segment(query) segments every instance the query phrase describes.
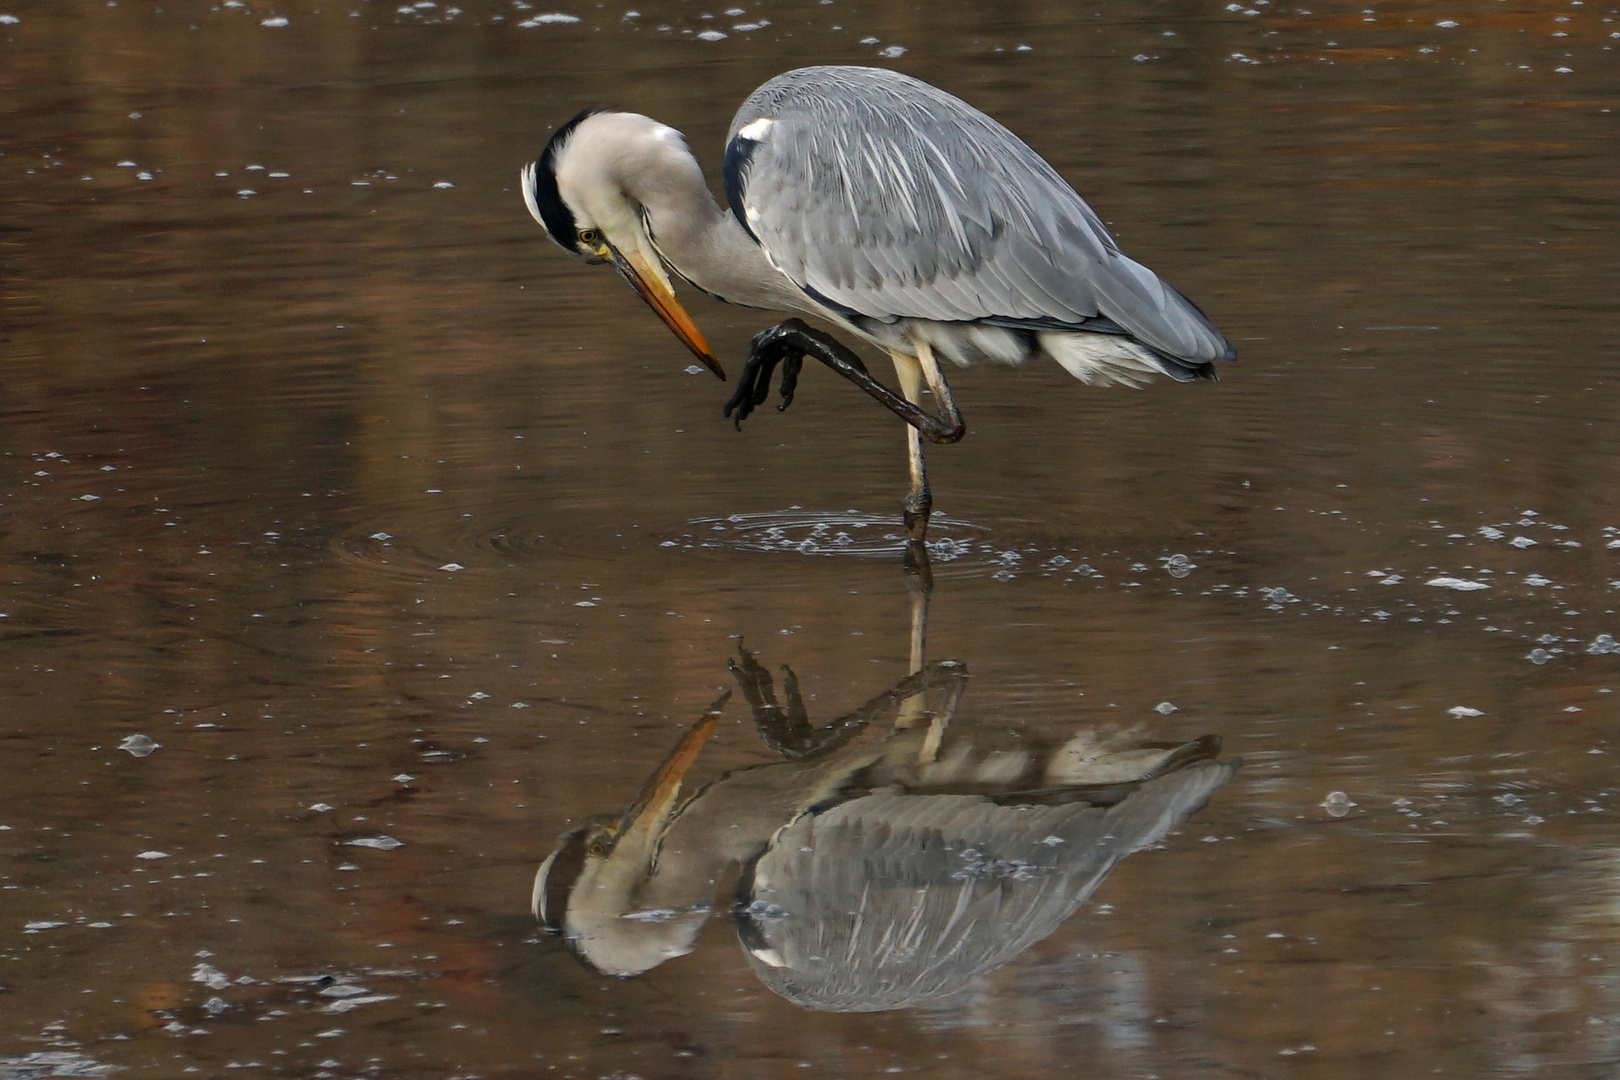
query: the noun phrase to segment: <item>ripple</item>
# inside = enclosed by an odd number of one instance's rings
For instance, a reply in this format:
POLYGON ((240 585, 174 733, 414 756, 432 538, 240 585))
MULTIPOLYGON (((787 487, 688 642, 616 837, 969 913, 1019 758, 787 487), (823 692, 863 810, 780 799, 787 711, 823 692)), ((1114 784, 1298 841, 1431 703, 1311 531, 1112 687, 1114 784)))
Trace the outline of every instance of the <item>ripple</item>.
MULTIPOLYGON (((691 550, 754 552, 892 559, 902 553, 907 542, 904 527, 897 517, 850 510, 831 512, 793 509, 697 518, 688 523, 688 530, 662 540, 660 547, 691 550)), ((934 561, 949 563, 969 558, 989 547, 987 527, 937 515, 930 520, 928 548, 934 561)))
POLYGON ((374 509, 365 519, 342 530, 331 541, 332 550, 343 559, 394 574, 422 578, 437 574, 480 575, 543 561, 573 558, 609 557, 617 545, 576 525, 570 533, 559 532, 556 516, 510 516, 491 522, 488 513, 465 512, 455 505, 427 514, 419 504, 400 508, 397 513, 374 509))

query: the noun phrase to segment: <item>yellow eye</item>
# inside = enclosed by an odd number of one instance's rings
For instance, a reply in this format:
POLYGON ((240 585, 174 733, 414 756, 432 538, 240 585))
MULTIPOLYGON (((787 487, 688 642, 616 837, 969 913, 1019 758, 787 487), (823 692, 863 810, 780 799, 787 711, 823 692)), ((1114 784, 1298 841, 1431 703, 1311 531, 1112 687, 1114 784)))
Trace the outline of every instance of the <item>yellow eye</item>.
POLYGON ((596 244, 599 238, 599 232, 594 229, 586 229, 580 231, 578 235, 581 243, 587 245, 592 245, 596 244))

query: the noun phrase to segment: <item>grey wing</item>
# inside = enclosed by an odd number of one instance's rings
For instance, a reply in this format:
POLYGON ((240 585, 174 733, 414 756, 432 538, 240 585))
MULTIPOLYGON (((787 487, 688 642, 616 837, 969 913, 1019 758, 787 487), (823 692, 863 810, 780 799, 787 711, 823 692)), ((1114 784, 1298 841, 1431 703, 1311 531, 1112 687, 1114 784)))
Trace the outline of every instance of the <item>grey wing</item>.
POLYGON ((1094 212, 1048 163, 999 123, 949 94, 893 71, 855 67, 818 67, 792 71, 765 84, 745 102, 732 124, 724 180, 733 211, 780 271, 833 310, 888 322, 903 318, 949 321, 992 321, 1041 329, 1081 329, 1101 318, 1172 357, 1194 361, 1228 359, 1236 354, 1199 310, 1150 270, 1125 256, 1094 212))
POLYGON ((796 820, 780 831, 741 883, 737 924, 757 975, 777 992, 806 1007, 838 1011, 866 1011, 914 1006, 958 990, 976 975, 999 967, 1051 933, 1082 903, 1122 857, 1154 842, 1196 810, 1233 774, 1233 763, 1203 762, 1148 782, 1119 804, 1106 810, 1086 804, 1010 808, 977 796, 875 793, 796 820))

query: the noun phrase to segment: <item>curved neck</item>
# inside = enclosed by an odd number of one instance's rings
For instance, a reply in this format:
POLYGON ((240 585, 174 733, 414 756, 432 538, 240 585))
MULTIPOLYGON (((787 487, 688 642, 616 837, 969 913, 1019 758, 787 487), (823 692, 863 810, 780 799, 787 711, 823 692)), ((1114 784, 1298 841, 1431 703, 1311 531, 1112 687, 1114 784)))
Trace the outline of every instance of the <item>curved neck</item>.
POLYGON ((626 182, 624 190, 642 206, 652 242, 666 263, 692 285, 729 303, 760 308, 818 313, 788 278, 773 267, 757 243, 743 230, 730 211, 719 208, 706 186, 699 165, 685 145, 664 145, 643 170, 626 182))

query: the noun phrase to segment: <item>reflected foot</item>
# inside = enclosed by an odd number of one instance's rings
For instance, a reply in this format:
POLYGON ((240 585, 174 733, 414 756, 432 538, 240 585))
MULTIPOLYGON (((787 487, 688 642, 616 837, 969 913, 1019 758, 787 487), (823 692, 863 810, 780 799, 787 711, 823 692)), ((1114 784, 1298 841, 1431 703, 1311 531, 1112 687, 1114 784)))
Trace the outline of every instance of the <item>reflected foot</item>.
POLYGON ((953 713, 968 672, 964 664, 947 660, 933 663, 824 727, 816 727, 809 718, 795 673, 786 665, 782 665, 784 703, 778 703, 775 678, 751 653, 739 644, 737 659, 728 661, 729 668, 751 710, 758 734, 766 745, 787 760, 802 761, 824 755, 842 747, 880 717, 897 709, 904 701, 943 687, 946 696, 938 713, 948 716, 953 713))
POLYGON ((868 722, 864 716, 852 724, 847 717, 821 729, 816 728, 809 719, 795 673, 786 664, 781 667, 784 704, 778 703, 775 681, 770 671, 758 662, 753 654, 739 643, 738 659, 729 661, 730 670, 751 710, 757 731, 764 743, 787 760, 806 760, 842 746, 868 722))

